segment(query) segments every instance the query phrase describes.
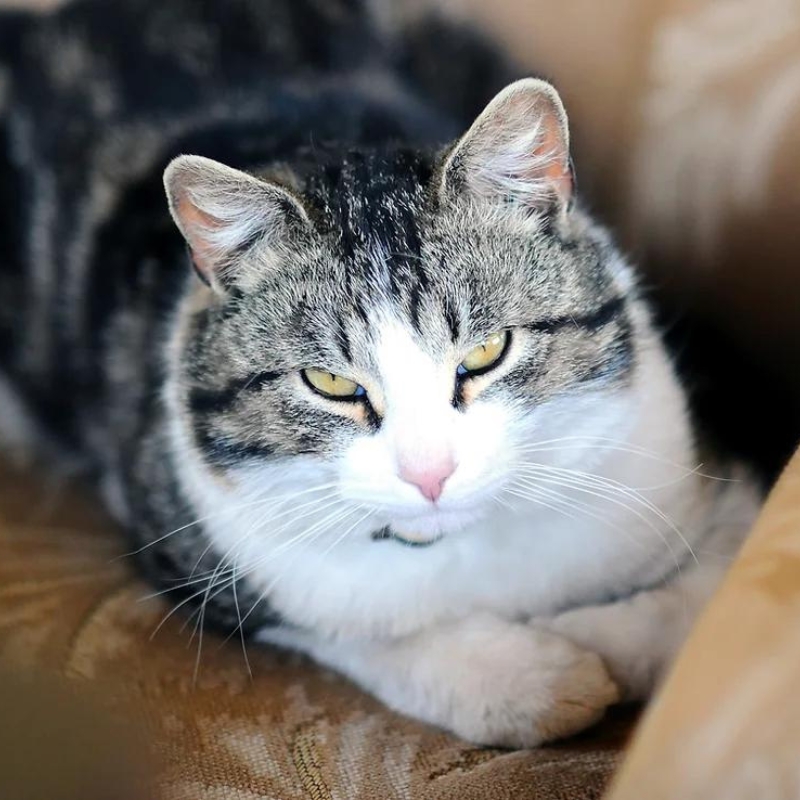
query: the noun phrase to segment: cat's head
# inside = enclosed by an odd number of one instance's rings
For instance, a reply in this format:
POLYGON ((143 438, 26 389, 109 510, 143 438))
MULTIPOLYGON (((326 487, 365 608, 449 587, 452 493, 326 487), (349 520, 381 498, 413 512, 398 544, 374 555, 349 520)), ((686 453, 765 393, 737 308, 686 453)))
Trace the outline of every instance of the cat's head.
POLYGON ((611 424, 624 424, 624 404, 598 403, 597 398, 623 394, 634 366, 630 277, 604 233, 574 206, 566 114, 554 88, 539 80, 522 80, 501 91, 462 138, 442 154, 419 154, 402 150, 354 152, 281 180, 251 176, 197 156, 178 157, 167 169, 165 181, 173 217, 189 245, 200 281, 182 316, 174 350, 174 413, 192 471, 238 508, 253 504, 249 534, 312 529, 323 540, 388 532, 408 542, 425 542, 456 533, 523 494, 532 447, 563 437, 607 434, 611 424))

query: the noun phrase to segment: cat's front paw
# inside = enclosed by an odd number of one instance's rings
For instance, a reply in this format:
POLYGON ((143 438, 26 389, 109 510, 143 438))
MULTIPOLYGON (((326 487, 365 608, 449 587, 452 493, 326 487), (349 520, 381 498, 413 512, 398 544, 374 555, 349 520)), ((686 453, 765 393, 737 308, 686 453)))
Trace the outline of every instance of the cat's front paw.
POLYGON ((577 733, 599 720, 607 708, 619 699, 619 691, 599 657, 550 632, 511 625, 501 636, 488 634, 483 646, 473 650, 469 661, 454 672, 448 727, 461 737, 479 744, 510 747, 529 747, 577 733))

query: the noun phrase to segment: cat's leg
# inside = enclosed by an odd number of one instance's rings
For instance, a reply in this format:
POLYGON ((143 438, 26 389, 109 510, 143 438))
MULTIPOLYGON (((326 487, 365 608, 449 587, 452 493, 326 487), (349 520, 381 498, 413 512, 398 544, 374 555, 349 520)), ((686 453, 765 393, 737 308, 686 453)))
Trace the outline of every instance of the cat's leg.
POLYGON ((624 700, 642 699, 648 696, 676 654, 697 616, 724 574, 724 566, 703 564, 687 569, 668 584, 660 588, 639 592, 625 599, 603 605, 575 609, 548 620, 536 619, 530 624, 537 629, 547 629, 600 656, 619 687, 624 700))
POLYGON ((449 730, 477 744, 519 747, 531 746, 577 732, 597 721, 608 706, 618 700, 618 691, 598 657, 555 634, 488 615, 480 615, 392 640, 325 640, 303 631, 286 628, 265 629, 260 639, 305 652, 318 661, 339 670, 397 711, 449 730))

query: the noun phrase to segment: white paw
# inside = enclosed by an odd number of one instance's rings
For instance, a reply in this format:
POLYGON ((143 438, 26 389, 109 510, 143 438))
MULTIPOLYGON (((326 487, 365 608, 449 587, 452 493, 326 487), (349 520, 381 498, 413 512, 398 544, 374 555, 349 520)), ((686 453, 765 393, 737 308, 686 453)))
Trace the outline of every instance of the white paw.
POLYGON ((502 628, 472 629, 457 650, 469 644, 468 660, 453 668, 444 724, 459 736, 478 744, 519 748, 533 746, 577 733, 601 719, 607 707, 619 700, 619 692, 599 657, 574 645, 556 634, 518 625, 502 628))

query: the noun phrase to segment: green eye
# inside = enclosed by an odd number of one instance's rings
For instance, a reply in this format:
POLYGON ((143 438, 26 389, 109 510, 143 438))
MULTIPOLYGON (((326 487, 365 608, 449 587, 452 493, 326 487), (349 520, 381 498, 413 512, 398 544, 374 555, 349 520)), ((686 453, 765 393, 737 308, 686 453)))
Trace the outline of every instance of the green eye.
POLYGON ((481 344, 472 349, 463 360, 459 366, 457 371, 459 375, 478 374, 487 371, 497 364, 506 351, 510 337, 508 331, 500 331, 491 335, 481 344))
POLYGON ((323 370, 315 369, 304 369, 301 374, 305 381, 313 390, 326 397, 333 399, 345 400, 364 396, 366 393, 363 387, 351 380, 323 370))

